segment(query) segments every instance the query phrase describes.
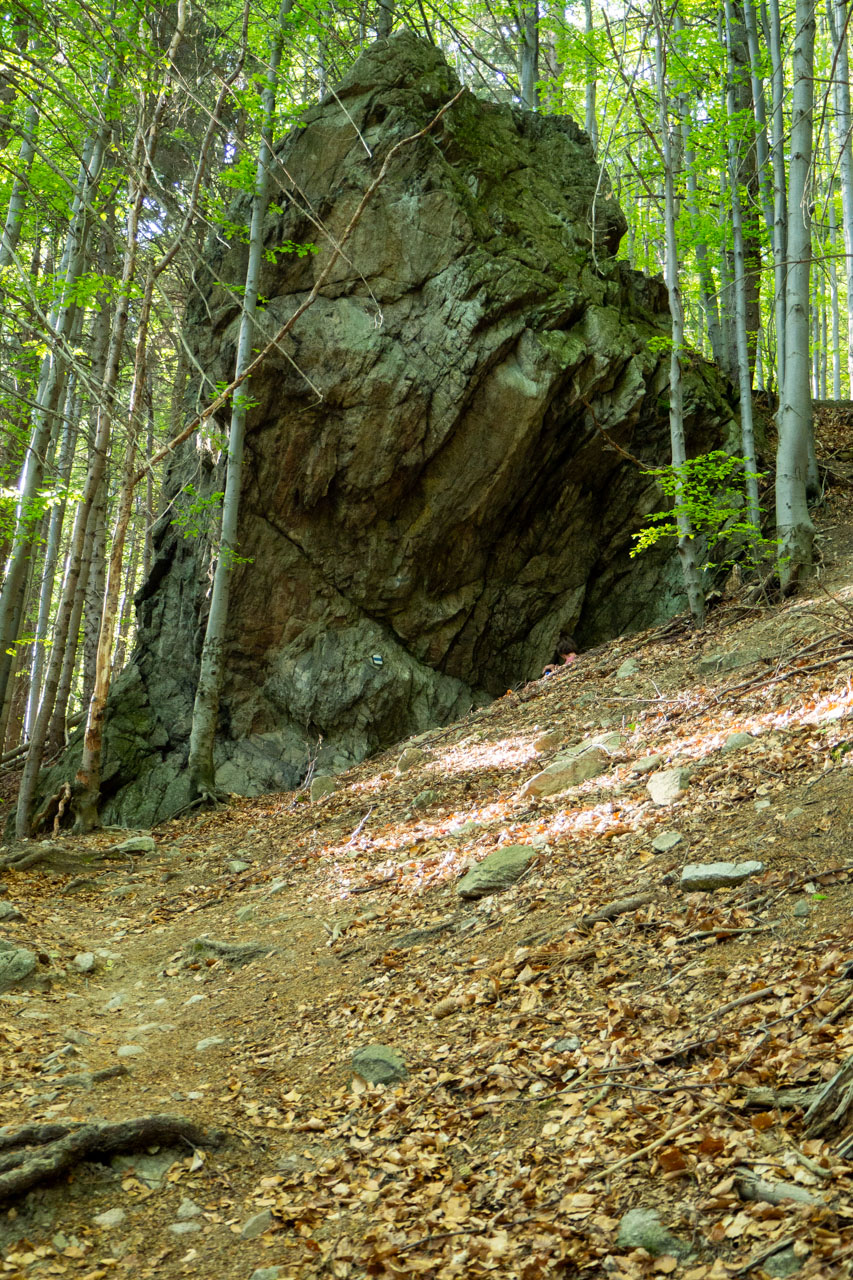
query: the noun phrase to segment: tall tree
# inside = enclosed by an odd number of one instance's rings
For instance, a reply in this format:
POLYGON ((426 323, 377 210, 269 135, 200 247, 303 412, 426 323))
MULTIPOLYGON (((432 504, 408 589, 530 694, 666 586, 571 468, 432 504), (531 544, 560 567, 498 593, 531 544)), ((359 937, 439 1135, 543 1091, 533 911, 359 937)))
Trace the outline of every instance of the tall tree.
POLYGON ((691 616, 696 626, 701 626, 705 616, 704 596, 693 531, 685 502, 684 467, 686 460, 686 443, 684 425, 682 364, 684 348, 684 322, 676 227, 677 215, 674 165, 666 65, 667 31, 659 0, 652 0, 655 35, 655 67, 658 99, 661 155, 663 168, 666 253, 665 275, 672 323, 670 370, 669 410, 672 464, 676 475, 676 515, 678 531, 678 553, 691 616))
MULTIPOLYGON (((811 0, 797 0, 793 60, 793 73, 787 227, 788 266, 786 288, 784 379, 778 419, 779 437, 776 464, 776 513, 780 578, 787 591, 811 571, 814 530, 807 499, 809 448, 812 437, 812 414, 809 347, 810 327, 811 210, 810 179, 813 128, 815 16, 811 0)), ((777 1, 770 0, 771 11, 777 1)))
MULTIPOLYGON (((238 556, 238 523, 246 418, 249 399, 247 386, 234 394, 229 434, 226 477, 217 560, 201 658, 198 683, 193 712, 188 766, 193 793, 204 800, 214 799, 216 793, 213 751, 223 677, 226 628, 233 568, 238 556)), ((294 0, 282 0, 271 44, 262 99, 262 117, 252 203, 247 266, 236 355, 235 378, 242 378, 251 363, 253 345, 256 339, 256 318, 260 275, 263 258, 263 226, 269 202, 270 171, 273 160, 273 133, 280 69, 286 34, 286 22, 294 0)))

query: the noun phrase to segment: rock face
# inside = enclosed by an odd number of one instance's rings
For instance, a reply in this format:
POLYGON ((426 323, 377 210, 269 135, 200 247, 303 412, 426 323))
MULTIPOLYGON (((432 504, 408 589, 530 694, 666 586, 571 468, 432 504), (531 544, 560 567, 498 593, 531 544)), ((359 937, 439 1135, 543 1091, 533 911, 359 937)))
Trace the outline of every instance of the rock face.
MULTIPOLYGON (((322 771, 333 772, 386 745, 448 720, 542 670, 571 634, 581 647, 667 617, 682 604, 676 566, 661 548, 629 561, 630 534, 661 501, 647 479, 607 439, 654 465, 668 452, 668 313, 664 288, 614 259, 626 222, 576 123, 487 103, 466 92, 429 132, 397 153, 320 295, 252 381, 241 513, 240 555, 232 592, 217 779, 222 790, 249 793, 298 785, 313 752, 322 771)), ((405 32, 369 48, 325 102, 308 110, 279 147, 274 206, 266 222, 259 345, 304 301, 329 252, 325 233, 340 236, 393 144, 423 129, 459 89, 453 74, 434 47, 405 32)), ((225 488, 220 438, 189 441, 173 463, 166 491, 171 505, 155 529, 156 563, 139 597, 139 649, 115 688, 106 730, 105 818, 148 825, 186 802, 184 764, 210 578, 210 529, 188 507, 225 488), (197 537, 185 539, 176 518, 200 525, 197 537)), ((247 251, 237 235, 230 244, 220 235, 195 277, 199 291, 188 312, 188 342, 209 383, 190 388, 194 407, 232 372, 247 251)), ((692 450, 721 444, 732 428, 732 415, 713 371, 696 359, 687 374, 686 409, 692 450)), ((246 201, 230 212, 235 225, 250 220, 246 201)))

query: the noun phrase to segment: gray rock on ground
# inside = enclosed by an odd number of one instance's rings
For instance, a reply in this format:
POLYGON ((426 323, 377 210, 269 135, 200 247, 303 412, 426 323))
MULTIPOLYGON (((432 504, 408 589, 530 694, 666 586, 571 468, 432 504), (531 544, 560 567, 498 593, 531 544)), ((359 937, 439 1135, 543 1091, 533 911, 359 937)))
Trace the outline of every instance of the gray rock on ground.
POLYGON ((25 983, 35 972, 37 965, 37 955, 29 949, 0 940, 0 992, 5 992, 20 984, 25 983))
POLYGON ((796 1274, 802 1267, 804 1259, 798 1258, 792 1246, 780 1250, 762 1262, 761 1266, 765 1273, 777 1280, 786 1280, 786 1278, 796 1274))
POLYGON ((681 766, 651 774, 646 785, 649 794, 656 805, 663 806, 672 804, 679 800, 689 785, 690 770, 681 766))
POLYGON ((405 1080, 409 1074, 404 1059, 390 1046, 378 1043, 365 1046, 355 1051, 352 1057, 352 1070, 370 1084, 389 1084, 405 1080))
POLYGON ((668 1255, 683 1261, 693 1254, 690 1246, 673 1235, 663 1226, 659 1215, 654 1209, 636 1208, 625 1213, 620 1222, 617 1237, 617 1244, 624 1249, 642 1248, 653 1257, 668 1255))
POLYGON ((652 848, 657 852, 667 852, 683 841, 683 837, 681 833, 674 831, 667 831, 659 833, 652 841, 652 848))
POLYGON ((658 770, 660 765, 664 762, 664 757, 658 753, 641 758, 633 762, 630 767, 631 773, 638 776, 658 770))
POLYGON ((244 1240, 256 1239, 272 1226, 274 1219, 271 1209, 264 1209, 250 1217, 244 1224, 240 1232, 240 1238, 244 1240))
POLYGON ((608 770, 611 766, 611 757, 608 751, 600 746, 593 746, 581 753, 561 756, 545 769, 531 778, 521 790, 520 795, 524 797, 540 798, 556 794, 578 785, 608 770))
POLYGON ((685 892, 712 891, 716 889, 736 886, 752 876, 760 874, 764 869, 764 864, 759 861, 747 861, 740 863, 720 862, 709 864, 688 864, 682 869, 680 887, 685 892))
POLYGON ((332 775, 319 774, 314 776, 310 784, 309 792, 312 803, 320 800, 336 791, 337 787, 337 781, 332 775))
POLYGON ((120 1207, 116 1207, 96 1214, 93 1220, 95 1224, 103 1228, 108 1229, 118 1226, 126 1219, 126 1211, 120 1207))
POLYGON ((111 847, 111 851, 122 853, 152 853, 156 851, 156 843, 151 835, 138 835, 129 838, 122 842, 111 847))
POLYGON ((429 761, 433 758, 430 753, 422 749, 414 747, 409 747, 404 750, 397 761, 397 773, 404 773, 421 764, 429 761))
POLYGON ((491 852, 479 863, 468 871, 457 883, 457 891, 463 899, 476 899, 506 890, 519 880, 536 855, 536 851, 528 846, 507 846, 491 852))
POLYGON ((760 661, 764 655, 759 650, 737 650, 726 652, 716 652, 706 655, 699 659, 696 665, 696 670, 699 675, 708 675, 723 674, 760 661))

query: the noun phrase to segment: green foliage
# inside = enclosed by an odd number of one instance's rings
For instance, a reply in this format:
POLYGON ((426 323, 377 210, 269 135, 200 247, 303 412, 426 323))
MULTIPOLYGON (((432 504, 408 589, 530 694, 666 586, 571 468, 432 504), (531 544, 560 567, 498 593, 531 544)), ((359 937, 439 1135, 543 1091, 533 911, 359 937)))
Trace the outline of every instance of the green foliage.
POLYGON ((183 488, 182 492, 189 500, 175 515, 171 522, 172 526, 179 530, 184 538, 196 538, 208 532, 212 514, 220 511, 225 491, 216 491, 205 497, 199 494, 194 485, 190 483, 183 488))
MULTIPOLYGON (((649 524, 633 536, 636 544, 629 554, 634 557, 666 538, 679 538, 678 517, 686 514, 695 536, 704 537, 709 551, 725 543, 747 547, 750 560, 757 563, 776 550, 778 542, 763 537, 761 530, 746 518, 745 483, 747 477, 759 479, 760 474, 747 472, 745 459, 717 450, 687 460, 683 465, 652 468, 644 473, 653 477, 666 497, 673 501, 670 509, 649 514, 649 524)), ((709 560, 705 568, 715 567, 709 560)))

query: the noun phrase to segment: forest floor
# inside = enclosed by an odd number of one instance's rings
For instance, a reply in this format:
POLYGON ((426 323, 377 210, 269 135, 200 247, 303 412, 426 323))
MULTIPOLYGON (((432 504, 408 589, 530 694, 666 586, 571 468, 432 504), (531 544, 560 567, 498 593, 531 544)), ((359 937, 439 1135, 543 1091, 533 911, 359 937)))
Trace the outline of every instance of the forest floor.
POLYGON ((39 952, 37 981, 0 997, 0 1151, 18 1126, 58 1126, 29 1136, 60 1139, 64 1127, 168 1114, 226 1134, 220 1146, 196 1138, 149 1144, 141 1153, 74 1162, 58 1179, 16 1197, 3 1192, 7 1156, 0 1156, 0 1276, 279 1278, 631 1276, 849 1276, 853 1262, 852 1090, 836 1089, 822 1128, 803 1118, 808 1102, 853 1054, 853 476, 834 436, 822 443, 834 461, 819 521, 820 577, 781 605, 750 604, 735 583, 698 634, 678 619, 656 631, 618 640, 416 742, 423 755, 400 773, 402 745, 340 777, 336 792, 312 803, 305 791, 243 800, 154 829, 155 852, 85 861, 133 833, 55 837, 53 863, 3 874, 4 938, 39 952), (604 731, 617 734, 606 771, 562 793, 536 800, 522 788, 562 750, 604 731), (504 845, 529 845, 535 856, 513 887, 474 901, 459 895, 459 876, 504 845), (697 893, 681 889, 685 863, 762 863, 738 886, 697 893), (406 1079, 374 1086, 352 1070, 353 1051, 380 1042, 405 1060, 406 1079), (658 769, 686 768, 680 796, 655 804, 637 762, 655 753, 658 769), (659 1239, 639 1248, 623 1216, 640 1208, 660 1214, 659 1239), (199 937, 249 950, 193 948, 199 937))

